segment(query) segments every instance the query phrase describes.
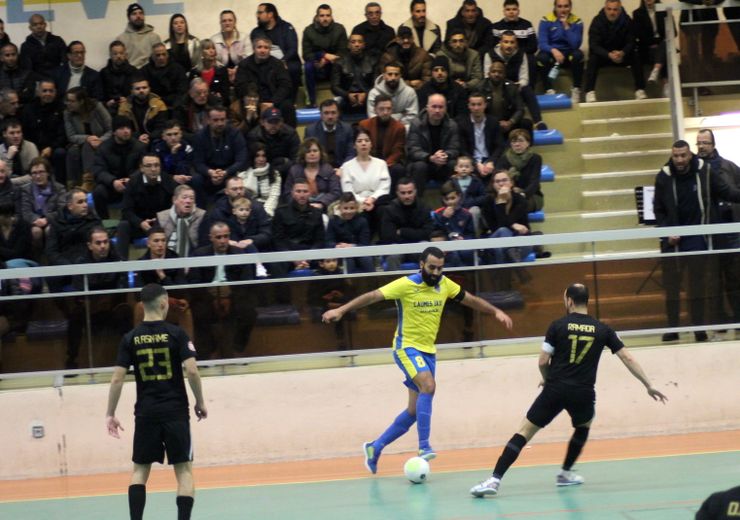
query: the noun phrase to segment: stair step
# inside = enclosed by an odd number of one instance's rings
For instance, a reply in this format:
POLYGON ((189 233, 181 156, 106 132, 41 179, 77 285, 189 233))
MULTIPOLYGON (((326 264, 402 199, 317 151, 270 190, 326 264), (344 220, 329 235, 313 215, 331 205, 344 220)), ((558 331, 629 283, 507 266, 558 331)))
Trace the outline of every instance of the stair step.
POLYGON ((619 135, 617 134, 604 137, 588 137, 580 139, 583 155, 585 156, 600 153, 634 153, 654 150, 664 147, 670 148, 673 141, 672 134, 668 133, 653 133, 655 134, 635 135, 619 135))
POLYGON ((616 164, 627 170, 650 169, 657 174, 658 170, 663 166, 670 155, 670 146, 666 148, 636 151, 627 151, 604 153, 583 154, 582 158, 584 162, 584 173, 598 172, 608 170, 616 164))

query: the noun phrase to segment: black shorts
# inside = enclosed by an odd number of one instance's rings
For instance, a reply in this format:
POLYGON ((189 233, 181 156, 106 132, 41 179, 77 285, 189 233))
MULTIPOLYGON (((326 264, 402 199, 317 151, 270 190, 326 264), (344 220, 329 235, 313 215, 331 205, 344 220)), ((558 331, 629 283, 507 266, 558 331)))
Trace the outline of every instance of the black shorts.
POLYGON ((137 464, 151 464, 155 462, 163 463, 166 450, 168 464, 177 464, 192 461, 193 457, 189 419, 163 421, 136 417, 132 461, 137 464))
POLYGON ((535 400, 528 411, 526 416, 529 421, 542 429, 549 424, 561 411, 566 410, 570 416, 573 427, 589 422, 595 416, 595 392, 593 388, 571 387, 555 386, 546 384, 541 393, 535 400))

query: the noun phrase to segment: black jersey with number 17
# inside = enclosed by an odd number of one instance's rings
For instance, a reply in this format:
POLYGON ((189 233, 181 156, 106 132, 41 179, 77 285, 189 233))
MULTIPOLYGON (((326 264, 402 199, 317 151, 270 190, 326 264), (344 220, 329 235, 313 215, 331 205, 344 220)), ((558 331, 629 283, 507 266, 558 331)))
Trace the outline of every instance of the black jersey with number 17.
POLYGON ((577 386, 594 387, 599 360, 604 347, 608 347, 614 354, 624 347, 623 342, 612 328, 589 315, 577 313, 571 313, 566 316, 553 322, 549 328, 542 347, 544 351, 552 355, 546 383, 564 384, 577 386))
POLYGON ((188 398, 185 387, 182 364, 185 360, 196 355, 195 348, 185 332, 180 328, 164 321, 151 321, 142 323, 124 335, 119 346, 116 365, 127 368, 133 365, 137 388, 137 399, 134 412, 136 417, 147 418, 155 418, 163 421, 189 418, 188 398))

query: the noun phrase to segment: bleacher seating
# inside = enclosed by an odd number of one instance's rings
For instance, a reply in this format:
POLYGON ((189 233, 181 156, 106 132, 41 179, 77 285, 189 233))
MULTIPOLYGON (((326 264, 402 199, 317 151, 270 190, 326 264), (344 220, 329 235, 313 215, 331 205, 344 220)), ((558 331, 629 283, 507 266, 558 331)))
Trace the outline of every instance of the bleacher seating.
POLYGON ((569 95, 563 94, 544 94, 536 96, 541 110, 569 109, 572 108, 572 101, 569 95))

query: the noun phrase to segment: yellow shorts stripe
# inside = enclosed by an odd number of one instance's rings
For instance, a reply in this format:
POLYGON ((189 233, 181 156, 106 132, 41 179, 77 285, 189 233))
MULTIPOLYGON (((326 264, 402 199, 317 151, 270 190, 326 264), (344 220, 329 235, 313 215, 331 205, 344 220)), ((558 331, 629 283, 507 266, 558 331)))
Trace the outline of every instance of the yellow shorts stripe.
POLYGON ((395 352, 401 364, 409 379, 411 380, 416 376, 418 372, 416 367, 408 356, 405 349, 397 349, 395 352))

